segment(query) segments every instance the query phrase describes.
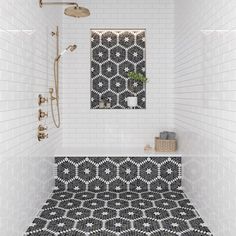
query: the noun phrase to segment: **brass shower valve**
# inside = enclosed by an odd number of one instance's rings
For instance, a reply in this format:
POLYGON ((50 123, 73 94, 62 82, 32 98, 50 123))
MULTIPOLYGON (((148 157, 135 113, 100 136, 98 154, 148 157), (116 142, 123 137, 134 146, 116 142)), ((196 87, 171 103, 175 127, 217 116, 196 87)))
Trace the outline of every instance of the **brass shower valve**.
POLYGON ((44 103, 48 102, 48 98, 43 97, 40 93, 38 96, 38 104, 39 106, 44 103))
POLYGON ((43 132, 38 132, 38 141, 40 141, 44 139, 48 138, 48 134, 46 134, 43 132))
POLYGON ((39 121, 44 118, 47 117, 48 117, 48 113, 47 112, 43 112, 40 108, 38 111, 38 119, 39 121))
POLYGON ((39 125, 38 128, 38 141, 42 141, 40 140, 48 138, 48 134, 45 133, 45 132, 47 129, 48 128, 41 125, 39 125))
POLYGON ((38 126, 38 131, 41 132, 48 130, 46 129, 48 128, 41 125, 38 126))

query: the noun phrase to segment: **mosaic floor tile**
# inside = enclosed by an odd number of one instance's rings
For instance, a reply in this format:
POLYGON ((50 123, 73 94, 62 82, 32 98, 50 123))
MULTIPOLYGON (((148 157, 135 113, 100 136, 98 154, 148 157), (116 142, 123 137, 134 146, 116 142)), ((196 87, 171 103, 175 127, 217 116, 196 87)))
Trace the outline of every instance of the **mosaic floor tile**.
POLYGON ((94 192, 78 192, 60 191, 52 194, 51 199, 47 200, 47 204, 45 204, 32 224, 28 229, 25 235, 38 236, 124 236, 212 236, 209 230, 200 217, 183 192, 178 191, 152 192, 148 191, 139 193, 135 192, 124 192, 120 193, 107 191, 98 193, 94 192))

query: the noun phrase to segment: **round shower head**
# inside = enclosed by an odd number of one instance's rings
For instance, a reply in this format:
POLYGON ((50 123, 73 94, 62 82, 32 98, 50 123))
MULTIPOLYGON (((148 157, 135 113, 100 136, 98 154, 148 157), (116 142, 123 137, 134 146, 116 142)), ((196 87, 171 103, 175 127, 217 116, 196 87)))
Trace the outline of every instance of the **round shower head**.
POLYGON ((90 15, 90 13, 89 9, 88 9, 84 7, 76 6, 69 6, 71 7, 67 7, 64 12, 66 14, 64 15, 70 16, 77 17, 75 18, 85 17, 90 15))
POLYGON ((67 7, 64 12, 65 15, 74 17, 78 18, 82 17, 86 17, 90 15, 90 13, 89 9, 83 7, 77 6, 69 6, 71 7, 67 7))
POLYGON ((71 5, 71 6, 66 8, 64 12, 66 14, 64 15, 75 17, 77 18, 89 16, 90 14, 90 13, 89 9, 82 7, 81 7, 75 2, 44 2, 44 0, 38 0, 41 8, 45 5, 71 5))

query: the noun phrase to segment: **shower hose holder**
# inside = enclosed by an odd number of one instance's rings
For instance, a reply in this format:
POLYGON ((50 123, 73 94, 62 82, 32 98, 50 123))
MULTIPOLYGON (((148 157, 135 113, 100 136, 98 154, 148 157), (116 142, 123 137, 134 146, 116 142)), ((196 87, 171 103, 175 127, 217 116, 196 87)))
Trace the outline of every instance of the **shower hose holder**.
POLYGON ((57 98, 53 96, 54 89, 53 88, 49 88, 50 99, 53 101, 53 100, 57 99, 57 98))

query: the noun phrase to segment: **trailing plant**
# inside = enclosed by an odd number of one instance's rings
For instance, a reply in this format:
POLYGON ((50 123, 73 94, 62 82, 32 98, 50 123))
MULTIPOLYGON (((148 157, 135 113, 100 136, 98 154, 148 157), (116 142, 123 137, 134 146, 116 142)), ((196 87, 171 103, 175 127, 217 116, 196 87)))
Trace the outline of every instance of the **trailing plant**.
POLYGON ((145 83, 146 83, 148 79, 143 75, 141 73, 135 72, 129 72, 128 75, 128 77, 134 80, 139 81, 145 83))

